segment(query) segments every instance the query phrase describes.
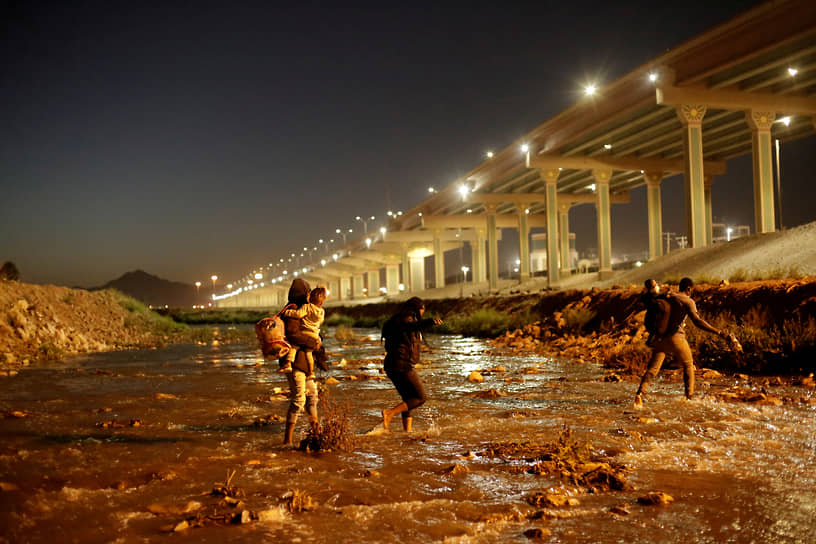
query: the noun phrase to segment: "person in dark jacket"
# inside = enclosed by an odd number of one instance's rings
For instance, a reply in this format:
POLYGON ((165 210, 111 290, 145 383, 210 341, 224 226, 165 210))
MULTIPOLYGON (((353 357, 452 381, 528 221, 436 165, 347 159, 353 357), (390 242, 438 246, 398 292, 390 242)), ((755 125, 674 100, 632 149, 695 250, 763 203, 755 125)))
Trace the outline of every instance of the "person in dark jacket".
MULTIPOLYGON (((286 375, 291 390, 290 404, 286 417, 283 445, 287 446, 292 445, 295 426, 300 413, 306 410, 311 426, 315 427, 319 424, 318 411, 318 391, 314 379, 308 380, 309 366, 305 356, 298 353, 293 363, 289 363, 285 357, 279 361, 280 368, 286 375)), ((299 308, 308 302, 310 287, 306 281, 300 278, 295 278, 292 283, 288 295, 288 302, 299 308)), ((283 316, 284 328, 287 339, 300 334, 300 319, 283 316)))
POLYGON ((411 411, 420 406, 426 401, 425 391, 414 366, 420 362, 421 333, 432 326, 441 324, 442 320, 438 318, 422 319, 425 309, 424 303, 420 298, 414 297, 404 303, 400 311, 389 319, 383 327, 382 335, 385 341, 386 355, 384 361, 384 369, 403 401, 392 408, 382 411, 384 429, 388 430, 391 420, 398 414, 402 414, 403 429, 409 433, 412 428, 411 411))

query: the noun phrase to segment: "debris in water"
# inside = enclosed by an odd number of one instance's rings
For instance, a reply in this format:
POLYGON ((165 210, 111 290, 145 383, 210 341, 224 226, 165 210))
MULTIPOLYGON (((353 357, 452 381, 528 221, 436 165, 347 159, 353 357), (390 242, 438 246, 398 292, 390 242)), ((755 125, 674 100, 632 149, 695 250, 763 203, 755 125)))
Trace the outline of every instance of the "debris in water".
POLYGON ((637 502, 643 505, 666 505, 670 504, 674 501, 673 497, 665 493, 661 492, 651 492, 646 495, 637 499, 637 502))

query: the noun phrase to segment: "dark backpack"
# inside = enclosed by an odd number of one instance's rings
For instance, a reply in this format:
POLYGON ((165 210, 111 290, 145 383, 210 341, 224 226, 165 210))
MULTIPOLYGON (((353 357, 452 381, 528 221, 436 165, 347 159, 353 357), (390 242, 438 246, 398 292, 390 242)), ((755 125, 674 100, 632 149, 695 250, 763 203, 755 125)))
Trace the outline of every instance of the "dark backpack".
POLYGON ((671 307, 667 295, 659 295, 650 299, 647 303, 647 307, 646 314, 644 318, 644 324, 646 329, 651 335, 658 336, 662 336, 667 332, 671 311, 671 307))

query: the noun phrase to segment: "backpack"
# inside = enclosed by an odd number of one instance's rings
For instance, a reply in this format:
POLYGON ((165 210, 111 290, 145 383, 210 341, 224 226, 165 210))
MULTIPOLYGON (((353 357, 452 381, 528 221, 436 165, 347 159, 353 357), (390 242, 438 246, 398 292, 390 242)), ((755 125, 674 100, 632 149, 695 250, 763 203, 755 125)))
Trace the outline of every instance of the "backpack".
POLYGON ((653 336, 662 336, 667 332, 671 310, 671 306, 668 299, 668 295, 658 295, 650 300, 647 304, 647 308, 644 320, 644 324, 647 331, 653 336))
POLYGON ((291 345, 285 340, 284 325, 283 321, 278 314, 272 317, 266 317, 258 321, 255 325, 255 332, 260 344, 261 349, 264 357, 268 359, 279 359, 285 356, 291 348, 291 345))

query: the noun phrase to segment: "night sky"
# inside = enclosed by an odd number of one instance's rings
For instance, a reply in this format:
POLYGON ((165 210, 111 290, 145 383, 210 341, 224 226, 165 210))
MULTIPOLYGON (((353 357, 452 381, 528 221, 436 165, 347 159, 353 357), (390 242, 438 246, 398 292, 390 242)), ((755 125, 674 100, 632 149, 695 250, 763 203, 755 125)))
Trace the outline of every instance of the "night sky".
MULTIPOLYGON (((3 30, 0 40, 0 261, 13 260, 26 282, 93 287, 138 268, 173 281, 208 282, 213 273, 229 282, 264 264, 332 236, 336 227, 360 229, 353 217, 408 209, 426 197, 428 186, 444 187, 479 163, 487 149, 499 150, 577 101, 586 81, 608 83, 650 59, 756 4, 750 1, 622 2, 394 2, 333 4, 314 2, 31 2, 0 1, 3 30)), ((786 227, 816 219, 807 183, 816 167, 816 137, 786 144, 782 149, 783 215, 786 227)), ((716 179, 713 191, 715 221, 753 225, 750 158, 728 161, 729 174, 716 179)), ((647 249, 645 187, 632 192, 633 205, 613 207, 613 252, 647 249)), ((682 175, 664 181, 664 231, 684 231, 682 175)), ((594 207, 582 205, 570 213, 579 248, 595 245, 594 207)))

